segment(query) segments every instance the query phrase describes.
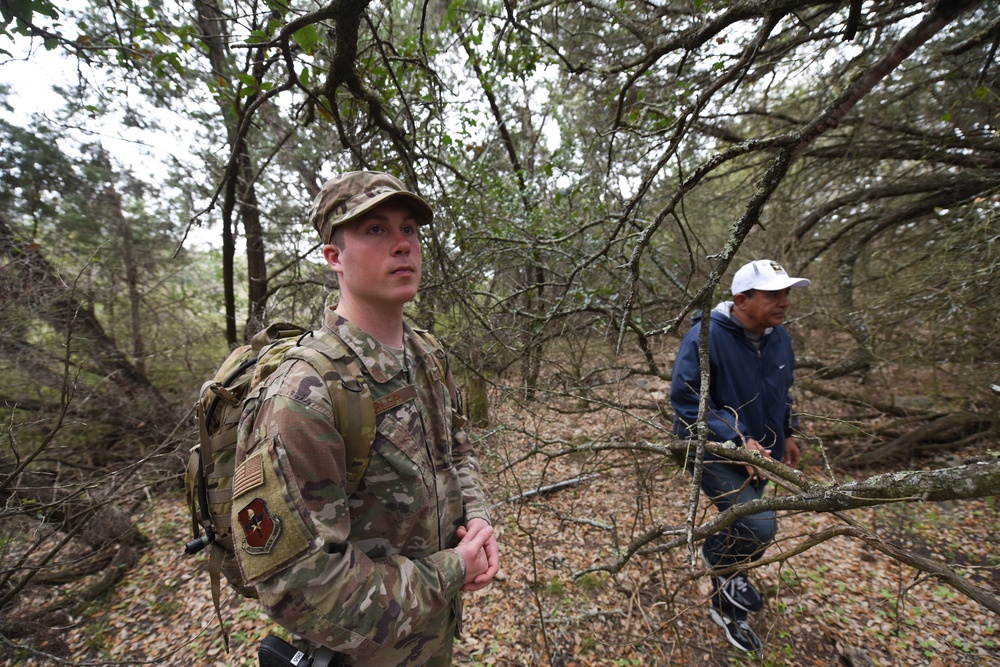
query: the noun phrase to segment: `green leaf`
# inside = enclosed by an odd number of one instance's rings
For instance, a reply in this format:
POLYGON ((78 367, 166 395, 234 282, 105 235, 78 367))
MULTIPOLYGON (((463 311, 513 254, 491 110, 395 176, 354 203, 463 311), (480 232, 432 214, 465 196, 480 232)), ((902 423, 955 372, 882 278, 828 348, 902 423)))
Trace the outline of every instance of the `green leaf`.
POLYGON ((31 21, 33 10, 31 3, 26 0, 6 0, 0 3, 0 16, 2 16, 4 25, 15 19, 31 21))
POLYGON ((306 54, 311 55, 313 54, 319 42, 319 35, 315 24, 310 24, 298 30, 293 34, 293 38, 306 54))
POLYGON ((253 94, 259 90, 259 85, 256 79, 252 75, 245 73, 240 73, 235 76, 244 85, 239 91, 239 97, 244 97, 253 94))
POLYGON ((449 5, 445 15, 444 24, 449 25, 457 19, 458 14, 465 6, 465 0, 454 0, 449 5))
POLYGON ((58 18, 59 13, 54 5, 46 0, 35 0, 31 4, 33 5, 34 11, 38 13, 53 19, 58 18))
POLYGON ((265 43, 265 42, 269 41, 269 37, 267 33, 261 30, 256 30, 251 32, 246 41, 249 44, 265 43))
POLYGON ((265 4, 269 9, 278 11, 283 15, 287 12, 288 8, 288 4, 282 0, 265 0, 265 4))

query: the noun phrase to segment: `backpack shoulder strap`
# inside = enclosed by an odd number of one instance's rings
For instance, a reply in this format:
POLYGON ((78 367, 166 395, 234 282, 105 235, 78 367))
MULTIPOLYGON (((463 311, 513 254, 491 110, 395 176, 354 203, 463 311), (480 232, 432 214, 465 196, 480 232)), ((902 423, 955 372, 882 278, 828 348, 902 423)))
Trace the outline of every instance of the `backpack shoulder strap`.
POLYGON ((440 380, 446 387, 451 397, 452 403, 459 415, 463 414, 461 396, 456 382, 451 372, 448 358, 443 346, 435 336, 425 329, 413 328, 418 340, 424 349, 433 360, 440 376, 440 380))
MULTIPOLYGON (((375 439, 378 415, 416 396, 416 389, 411 385, 389 396, 374 397, 365 376, 363 364, 350 347, 336 333, 321 329, 304 333, 276 355, 281 360, 298 359, 310 364, 326 382, 334 412, 335 421, 345 445, 345 456, 348 466, 346 487, 347 495, 352 495, 358 488, 370 463, 372 447, 375 439)), ((447 387, 455 406, 460 406, 460 397, 453 379, 448 371, 447 358, 441 345, 430 333, 423 330, 415 330, 426 354, 433 358, 440 381, 447 387)), ((271 355, 263 354, 259 370, 276 368, 265 359, 271 355)))
POLYGON ((345 457, 348 464, 346 490, 349 496, 356 491, 366 471, 371 458, 371 450, 376 434, 376 413, 373 396, 364 375, 361 363, 346 344, 337 337, 320 330, 309 332, 298 339, 296 346, 288 350, 284 358, 300 359, 310 364, 326 381, 337 426, 345 445, 345 457))

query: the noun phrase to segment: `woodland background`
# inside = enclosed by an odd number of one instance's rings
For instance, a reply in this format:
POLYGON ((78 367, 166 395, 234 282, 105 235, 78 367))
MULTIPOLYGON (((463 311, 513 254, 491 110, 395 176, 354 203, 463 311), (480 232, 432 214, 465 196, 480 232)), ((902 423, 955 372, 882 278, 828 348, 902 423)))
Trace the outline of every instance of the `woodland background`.
MULTIPOLYGON (((424 284, 410 316, 442 337, 461 376, 505 551, 503 581, 470 601, 470 637, 459 646, 456 663, 527 665, 728 664, 745 660, 778 665, 997 664, 998 649, 1000 347, 996 342, 1000 184, 1000 11, 993 2, 758 0, 374 2, 108 0, 64 6, 46 0, 0 0, 0 68, 19 59, 59 53, 76 68, 76 80, 57 91, 63 104, 20 122, 0 118, 0 494, 0 658, 14 664, 251 664, 255 643, 272 628, 249 601, 227 602, 235 651, 226 656, 215 633, 207 575, 179 552, 190 531, 182 497, 182 468, 196 437, 191 416, 197 390, 233 346, 271 320, 314 324, 337 291, 306 218, 309 202, 327 177, 349 168, 390 170, 432 203, 437 217, 424 245, 424 284), (737 657, 705 619, 705 573, 690 547, 720 524, 675 465, 668 390, 673 353, 693 314, 722 299, 735 267, 767 256, 814 283, 796 294, 789 329, 796 344, 803 471, 766 464, 777 491, 766 500, 782 516, 782 539, 754 576, 769 594, 768 608, 755 623, 768 643, 762 656, 737 657), (110 137, 135 129, 179 146, 167 159, 128 160, 110 137)), ((0 106, 17 91, 0 84, 0 106)))

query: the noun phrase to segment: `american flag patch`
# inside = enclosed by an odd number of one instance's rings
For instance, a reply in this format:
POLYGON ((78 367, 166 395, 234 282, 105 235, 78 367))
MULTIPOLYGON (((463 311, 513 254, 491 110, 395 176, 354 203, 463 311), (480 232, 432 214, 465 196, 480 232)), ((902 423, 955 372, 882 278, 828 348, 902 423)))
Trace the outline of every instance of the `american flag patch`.
POLYGON ((264 483, 263 458, 264 452, 261 452, 245 460, 235 471, 233 479, 232 490, 234 498, 264 483))

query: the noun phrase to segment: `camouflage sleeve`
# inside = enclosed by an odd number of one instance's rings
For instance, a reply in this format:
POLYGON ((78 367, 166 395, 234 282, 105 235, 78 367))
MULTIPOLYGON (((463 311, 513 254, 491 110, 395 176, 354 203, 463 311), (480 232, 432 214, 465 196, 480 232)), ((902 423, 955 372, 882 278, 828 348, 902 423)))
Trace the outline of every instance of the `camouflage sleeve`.
POLYGON ((488 511, 486 500, 481 480, 479 462, 475 456, 471 440, 464 429, 465 417, 460 413, 460 408, 456 407, 453 412, 452 430, 453 448, 452 446, 453 464, 458 472, 465 509, 466 521, 479 517, 492 524, 488 511))
POLYGON ((346 466, 343 442, 336 428, 324 381, 305 363, 293 362, 276 372, 262 397, 251 433, 241 429, 239 464, 234 479, 233 524, 235 533, 245 532, 246 540, 236 539, 235 551, 243 573, 257 588, 262 602, 273 620, 307 640, 359 655, 412 633, 415 627, 428 628, 435 618, 445 618, 464 581, 464 562, 455 550, 438 551, 424 558, 410 559, 398 555, 373 560, 350 541, 351 519, 344 487, 346 466))

